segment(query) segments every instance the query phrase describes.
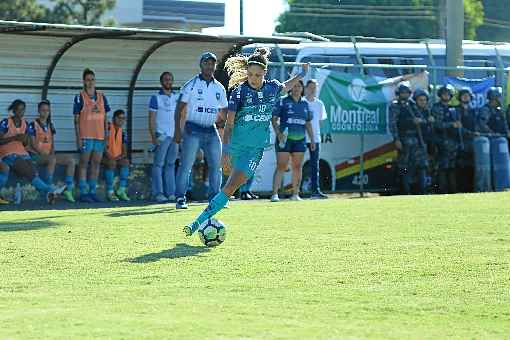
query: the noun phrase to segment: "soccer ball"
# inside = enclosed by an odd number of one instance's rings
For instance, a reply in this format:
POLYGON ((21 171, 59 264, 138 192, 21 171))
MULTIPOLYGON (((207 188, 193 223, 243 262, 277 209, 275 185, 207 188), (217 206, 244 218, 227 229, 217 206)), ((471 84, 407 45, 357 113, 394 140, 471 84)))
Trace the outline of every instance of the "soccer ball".
POLYGON ((226 228, 224 224, 220 221, 213 218, 211 218, 203 222, 199 227, 198 232, 200 239, 205 246, 210 247, 214 247, 219 245, 224 242, 226 235, 226 228))

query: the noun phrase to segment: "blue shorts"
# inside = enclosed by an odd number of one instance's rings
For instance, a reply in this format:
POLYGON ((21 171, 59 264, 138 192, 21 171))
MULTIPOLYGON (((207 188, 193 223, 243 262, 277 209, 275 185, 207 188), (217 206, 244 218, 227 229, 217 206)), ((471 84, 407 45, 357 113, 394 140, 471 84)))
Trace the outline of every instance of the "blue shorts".
POLYGON ((231 157, 231 161, 233 169, 241 171, 245 174, 246 178, 250 178, 254 176, 256 170, 261 160, 263 155, 264 149, 249 150, 249 149, 244 152, 237 152, 231 151, 230 155, 231 157))
POLYGON ((7 165, 11 167, 13 166, 17 159, 18 160, 27 160, 31 161, 33 159, 29 156, 31 155, 25 155, 9 154, 1 159, 2 162, 7 165))
POLYGON ((276 152, 281 152, 294 153, 303 152, 303 154, 306 150, 306 146, 305 139, 301 139, 303 140, 287 140, 287 141, 284 148, 280 148, 279 144, 277 142, 275 145, 276 152))
POLYGON ((102 153, 104 150, 105 144, 104 140, 90 139, 82 139, 82 146, 81 150, 78 150, 82 153, 88 153, 93 152, 102 153))

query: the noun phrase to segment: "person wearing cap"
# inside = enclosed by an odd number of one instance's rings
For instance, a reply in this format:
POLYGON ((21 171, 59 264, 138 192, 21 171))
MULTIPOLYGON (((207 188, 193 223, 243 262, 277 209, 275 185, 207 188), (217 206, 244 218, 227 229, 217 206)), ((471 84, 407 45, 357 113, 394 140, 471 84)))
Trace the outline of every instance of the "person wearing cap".
POLYGON ((200 63, 201 73, 191 79, 183 86, 175 113, 175 128, 174 143, 181 144, 180 166, 177 173, 176 182, 176 209, 187 209, 185 194, 191 169, 199 147, 203 150, 208 166, 209 188, 209 199, 213 198, 220 190, 221 182, 221 156, 222 152, 221 141, 216 126, 218 116, 225 117, 228 104, 225 89, 214 77, 217 63, 217 56, 210 52, 201 54, 200 63), (181 118, 186 114, 186 123, 181 131, 181 118))
POLYGON ((170 201, 175 201, 175 164, 178 154, 178 146, 174 141, 175 121, 175 111, 179 95, 178 93, 172 90, 174 79, 173 73, 166 71, 160 75, 160 80, 161 88, 159 92, 151 97, 149 105, 149 130, 152 142, 155 147, 154 152, 154 157, 152 169, 152 196, 155 201, 159 203, 164 203, 170 201))
POLYGON ((457 186, 456 169, 458 153, 459 148, 462 148, 462 124, 456 110, 449 105, 454 93, 454 88, 449 84, 440 87, 437 92, 440 101, 432 106, 432 114, 435 120, 434 127, 437 136, 439 153, 438 158, 438 165, 439 169, 438 178, 439 192, 444 194, 457 192, 457 186))
POLYGON ((410 99, 411 93, 410 83, 402 82, 397 88, 395 92, 397 97, 392 103, 389 108, 390 126, 390 131, 393 137, 398 153, 397 163, 401 188, 401 193, 406 195, 411 193, 411 184, 416 181, 418 185, 418 193, 425 194, 426 178, 426 170, 428 166, 428 161, 425 142, 422 131, 422 127, 426 125, 427 121, 416 108, 414 104, 410 99))
POLYGON ((38 117, 28 125, 28 134, 30 137, 30 147, 28 150, 33 160, 37 165, 46 167, 46 182, 49 186, 53 186, 53 176, 55 171, 56 165, 60 165, 65 166, 65 190, 62 194, 65 200, 71 203, 76 203, 73 195, 75 168, 75 160, 70 155, 56 155, 55 150, 54 137, 56 134, 56 130, 51 120, 51 103, 47 100, 43 100, 38 105, 38 117))

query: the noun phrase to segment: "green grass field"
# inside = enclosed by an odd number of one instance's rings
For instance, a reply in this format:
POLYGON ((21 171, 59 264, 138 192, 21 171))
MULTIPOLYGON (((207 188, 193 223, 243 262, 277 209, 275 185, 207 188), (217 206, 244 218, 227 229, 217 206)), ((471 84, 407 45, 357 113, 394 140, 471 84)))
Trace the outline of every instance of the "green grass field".
POLYGON ((193 206, 188 212, 161 205, 133 208, 0 212, 0 339, 98 338, 119 339, 239 339, 411 339, 509 339, 510 332, 510 193, 445 196, 400 197, 271 203, 264 201, 249 203, 233 202, 230 209, 220 212, 219 217, 229 228, 226 242, 215 250, 202 247, 197 236, 186 240, 181 233, 182 225, 190 221, 204 206, 193 206))

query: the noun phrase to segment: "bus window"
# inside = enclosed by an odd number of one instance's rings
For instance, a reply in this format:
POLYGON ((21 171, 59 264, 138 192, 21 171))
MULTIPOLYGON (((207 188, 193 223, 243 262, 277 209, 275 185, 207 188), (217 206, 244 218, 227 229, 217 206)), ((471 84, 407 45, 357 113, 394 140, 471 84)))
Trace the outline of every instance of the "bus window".
MULTIPOLYGON (((479 67, 494 67, 496 66, 495 62, 494 57, 490 57, 486 58, 477 56, 464 56, 464 66, 479 67)), ((470 79, 480 79, 492 76, 496 73, 492 71, 476 70, 466 70, 464 73, 464 77, 470 79)))
MULTIPOLYGON (((326 54, 322 55, 310 55, 302 58, 300 62, 306 63, 308 62, 313 63, 336 64, 356 64, 356 61, 353 55, 329 55, 326 54)), ((329 66, 327 69, 345 73, 354 73, 352 74, 358 73, 358 69, 351 67, 344 67, 329 66)))
MULTIPOLYGON (((409 57, 405 56, 407 57, 401 57, 400 60, 400 64, 403 65, 426 65, 428 64, 428 60, 427 59, 426 61, 424 57, 416 57, 418 56, 409 57)), ((402 68, 401 71, 402 74, 412 74, 420 72, 423 69, 409 68, 402 68)))
MULTIPOLYGON (((395 69, 379 68, 375 67, 373 68, 367 68, 368 74, 374 76, 384 77, 391 78, 396 77, 400 75, 400 69, 395 69)), ((399 58, 388 56, 389 57, 383 56, 385 57, 372 56, 368 57, 363 55, 362 59, 364 64, 389 64, 391 65, 399 63, 394 62, 399 58)))

